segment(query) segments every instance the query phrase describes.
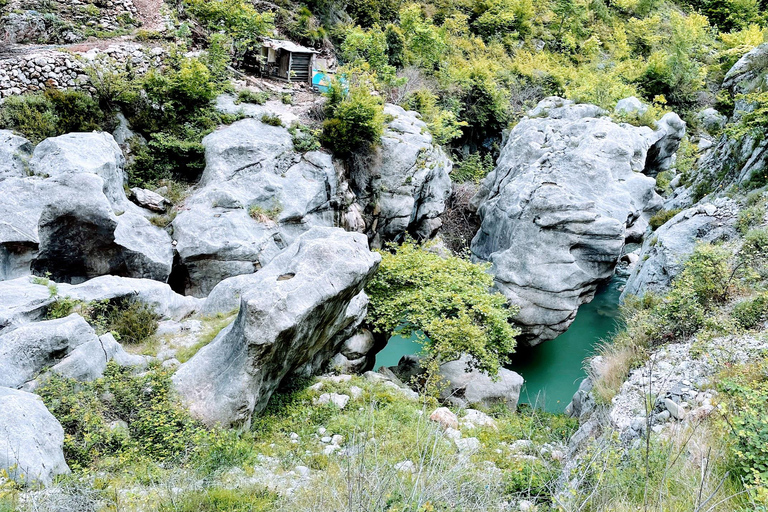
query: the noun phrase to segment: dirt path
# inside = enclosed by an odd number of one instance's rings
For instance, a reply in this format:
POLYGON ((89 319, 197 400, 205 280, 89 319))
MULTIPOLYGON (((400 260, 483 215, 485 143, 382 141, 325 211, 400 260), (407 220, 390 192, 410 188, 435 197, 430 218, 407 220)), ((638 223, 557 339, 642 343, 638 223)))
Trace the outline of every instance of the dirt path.
POLYGON ((133 0, 133 3, 137 10, 140 20, 142 23, 142 29, 152 31, 157 31, 163 29, 163 19, 162 12, 163 0, 133 0))

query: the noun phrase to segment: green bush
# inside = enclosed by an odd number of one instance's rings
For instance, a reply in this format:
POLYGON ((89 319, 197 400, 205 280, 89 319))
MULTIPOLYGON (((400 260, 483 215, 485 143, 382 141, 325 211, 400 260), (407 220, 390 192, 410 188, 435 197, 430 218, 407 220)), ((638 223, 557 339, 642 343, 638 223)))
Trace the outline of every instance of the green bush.
POLYGON ((42 93, 36 93, 8 97, 0 107, 0 127, 17 131, 36 144, 47 137, 52 137, 71 132, 85 132, 109 128, 105 115, 95 100, 86 93, 78 91, 62 91, 55 89, 49 89, 42 93))
POLYGON ((760 326, 768 317, 768 294, 764 293, 754 298, 743 301, 735 305, 732 314, 742 328, 747 329, 752 329, 760 326))
POLYGON ((155 312, 154 308, 144 303, 137 301, 128 301, 127 304, 113 308, 109 315, 108 330, 117 333, 121 342, 125 344, 140 344, 156 332, 158 325, 159 315, 155 312))
POLYGON ((472 153, 464 158, 456 164, 452 172, 452 178, 454 182, 467 182, 471 181, 478 184, 487 174, 493 170, 494 166, 493 157, 489 154, 482 156, 478 153, 472 153))
POLYGON ((103 378, 85 383, 54 376, 36 391, 65 430, 64 451, 68 463, 74 469, 83 469, 103 457, 121 454, 148 458, 155 461, 178 461, 189 455, 189 449, 196 437, 203 431, 176 402, 172 392, 171 371, 157 367, 139 375, 134 375, 131 369, 119 367, 114 363, 109 363, 103 378), (127 423, 127 429, 114 427, 113 421, 121 421, 127 423))
POLYGON ((235 103, 238 104, 245 102, 246 103, 252 103, 256 104, 261 105, 265 104, 270 97, 269 93, 265 91, 255 92, 249 89, 244 89, 238 92, 238 97, 235 103))
POLYGON ((270 491, 259 489, 234 489, 210 488, 205 490, 195 491, 186 491, 168 500, 159 503, 159 512, 268 512, 274 510, 278 495, 270 491))
POLYGON ((320 149, 320 145, 319 138, 320 132, 299 123, 294 123, 289 129, 289 133, 291 134, 294 150, 298 152, 303 153, 320 149))
POLYGON ((384 118, 382 101, 377 97, 372 95, 369 89, 361 85, 354 85, 349 88, 349 92, 345 96, 342 84, 336 83, 331 88, 326 112, 327 118, 324 122, 321 138, 321 143, 340 157, 345 158, 356 152, 367 151, 370 147, 379 143, 383 130, 384 118))
POLYGON ((262 123, 272 126, 279 127, 283 126, 282 120, 279 116, 265 113, 260 119, 262 123))
POLYGON ((762 223, 766 213, 766 205, 765 201, 758 201, 758 202, 750 206, 739 211, 738 215, 737 226, 738 230, 743 234, 745 234, 754 226, 762 223))
POLYGON ((388 337, 397 331, 402 337, 421 332, 427 337, 421 337, 430 361, 438 363, 454 360, 466 353, 473 356, 475 367, 494 375, 514 350, 517 331, 508 321, 516 312, 501 294, 490 291, 494 280, 485 266, 457 257, 444 258, 409 241, 397 248, 391 247, 391 252, 382 252, 382 262, 377 273, 366 289, 370 299, 368 321, 374 330, 388 337))
POLYGON ((649 224, 653 230, 656 230, 680 212, 682 210, 678 209, 666 210, 662 209, 651 217, 649 220, 649 224))

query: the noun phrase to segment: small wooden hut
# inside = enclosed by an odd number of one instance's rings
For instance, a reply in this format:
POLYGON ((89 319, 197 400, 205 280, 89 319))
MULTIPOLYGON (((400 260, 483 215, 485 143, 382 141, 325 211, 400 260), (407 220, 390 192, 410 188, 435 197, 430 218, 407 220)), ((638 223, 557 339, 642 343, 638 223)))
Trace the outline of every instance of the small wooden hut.
POLYGON ((258 66, 262 76, 271 78, 297 82, 311 83, 313 62, 316 51, 285 40, 264 39, 262 43, 261 52, 258 66))

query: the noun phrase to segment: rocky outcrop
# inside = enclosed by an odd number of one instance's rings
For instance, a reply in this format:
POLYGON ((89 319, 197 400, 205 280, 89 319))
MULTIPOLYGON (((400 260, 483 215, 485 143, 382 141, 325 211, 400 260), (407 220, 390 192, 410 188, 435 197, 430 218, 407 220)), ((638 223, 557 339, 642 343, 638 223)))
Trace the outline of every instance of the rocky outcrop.
POLYGON ((58 360, 68 355, 79 346, 91 342, 100 342, 93 330, 81 316, 73 314, 65 318, 23 325, 13 331, 0 333, 0 386, 17 388, 34 377, 44 368, 52 365, 58 360))
POLYGON ((633 268, 622 293, 622 300, 629 295, 641 296, 647 291, 659 292, 664 291, 682 270, 685 262, 693 252, 696 244, 700 242, 711 243, 731 240, 737 237, 735 226, 738 215, 738 206, 732 201, 722 198, 711 204, 701 204, 681 212, 657 229, 653 235, 648 237, 643 245, 638 262, 633 268))
POLYGON ((50 273, 58 282, 80 282, 100 275, 109 274, 166 281, 170 273, 173 257, 171 240, 165 231, 151 224, 145 217, 148 213, 129 202, 123 189, 123 155, 110 135, 102 133, 81 133, 47 139, 37 146, 28 165, 34 176, 0 179, 0 252, 0 280, 27 275, 33 270, 39 274, 50 273))
POLYGON ((470 248, 475 259, 491 262, 496 286, 520 311, 514 319, 523 329, 522 341, 534 344, 553 338, 565 331, 573 320, 580 305, 591 300, 599 283, 611 277, 626 240, 639 240, 646 231, 648 217, 661 207, 661 198, 654 192, 655 180, 642 173, 646 167, 649 148, 664 143, 664 137, 648 128, 618 125, 606 118, 598 117, 603 112, 593 105, 576 105, 558 98, 547 98, 512 130, 497 161, 497 167, 486 178, 472 201, 483 223, 470 248))
POLYGON ((14 481, 25 484, 51 484, 55 475, 70 473, 63 454, 64 431, 58 421, 47 409, 39 397, 26 392, 0 387, 0 470, 5 470, 14 481))
POLYGON ((78 285, 59 284, 29 277, 24 277, 0 282, 0 334, 6 329, 12 329, 25 324, 41 320, 45 315, 49 307, 59 298, 64 297, 83 302, 111 300, 136 300, 151 306, 161 318, 179 320, 198 310, 202 301, 193 297, 186 297, 174 293, 168 284, 145 279, 136 279, 113 276, 102 276, 78 285))
POLYGON ((653 136, 654 142, 648 150, 643 174, 653 177, 657 176, 660 172, 668 171, 674 165, 676 153, 681 141, 686 133, 686 123, 676 114, 671 112, 664 115, 656 124, 656 129, 653 136))
POLYGON ((349 309, 358 309, 363 288, 378 266, 380 255, 369 251, 366 236, 332 228, 316 228, 303 235, 251 278, 251 286, 243 292, 239 314, 234 322, 179 369, 173 378, 175 387, 193 415, 208 425, 248 426, 253 413, 263 409, 272 394, 286 376, 312 362, 318 353, 325 352, 330 356, 342 341, 337 335, 350 327, 355 318, 349 309))
POLYGON ((8 130, 0 130, 0 181, 6 178, 13 177, 22 177, 26 175, 28 170, 28 163, 32 153, 32 144, 24 138, 16 135, 12 132, 8 130))
POLYGON ((285 128, 271 126, 254 119, 245 119, 210 134, 203 140, 206 156, 206 167, 200 182, 201 188, 186 201, 184 209, 173 222, 174 234, 180 265, 174 279, 177 288, 197 296, 205 296, 221 281, 232 276, 254 273, 266 264, 299 235, 314 226, 334 226, 338 179, 330 155, 320 152, 311 152, 301 155, 294 151, 290 134, 285 128))
MULTIPOLYGON (((503 368, 499 369, 498 375, 494 378, 469 366, 470 356, 464 354, 461 358, 440 365, 439 372, 442 387, 440 391, 440 399, 457 407, 465 408, 475 405, 489 408, 502 403, 512 410, 516 409, 522 387, 524 383, 523 377, 513 371, 503 368)), ((423 375, 425 370, 421 365, 419 356, 407 355, 402 357, 397 366, 388 368, 402 382, 411 383, 415 377, 423 375)))
POLYGON ((393 118, 386 126, 381 142, 374 152, 353 162, 350 174, 351 189, 356 195, 356 200, 362 209, 367 231, 373 247, 380 247, 384 241, 402 238, 406 233, 422 239, 431 237, 442 224, 440 218, 451 191, 450 173, 452 169, 451 161, 440 147, 433 144, 432 137, 416 112, 407 112, 399 106, 387 104, 384 111, 393 118))

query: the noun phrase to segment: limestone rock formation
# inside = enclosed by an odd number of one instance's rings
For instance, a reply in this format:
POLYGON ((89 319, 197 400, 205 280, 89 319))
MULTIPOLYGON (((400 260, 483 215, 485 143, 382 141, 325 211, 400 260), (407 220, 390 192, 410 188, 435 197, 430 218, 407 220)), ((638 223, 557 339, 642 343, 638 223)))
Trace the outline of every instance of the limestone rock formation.
POLYGON ((180 274, 173 279, 189 293, 198 296, 206 296, 220 281, 233 276, 253 273, 265 265, 300 234, 314 226, 334 226, 338 179, 330 154, 311 152, 301 155, 294 151, 291 136, 285 128, 271 126, 254 119, 245 119, 214 132, 205 138, 206 167, 200 182, 201 188, 186 201, 184 210, 176 217, 173 224, 180 264, 180 274))
POLYGON ((651 146, 663 145, 667 154, 672 148, 661 134, 644 127, 616 124, 607 118, 597 117, 603 111, 592 105, 576 105, 558 98, 547 98, 511 131, 498 159, 496 169, 487 176, 472 201, 482 221, 480 230, 471 243, 474 259, 491 262, 496 286, 520 311, 515 319, 523 329, 522 341, 534 344, 553 338, 565 331, 573 320, 580 305, 591 300, 599 283, 611 277, 626 240, 639 240, 648 228, 647 220, 661 205, 661 198, 654 192, 655 180, 643 174, 651 146))
POLYGON ((137 300, 151 306, 161 318, 179 320, 198 310, 201 305, 200 299, 182 296, 174 293, 168 284, 146 279, 136 279, 113 276, 102 276, 78 285, 71 285, 64 283, 55 283, 28 277, 24 277, 0 282, 0 332, 42 319, 50 305, 60 297, 65 297, 84 302, 123 299, 137 300), (57 293, 51 294, 53 288, 57 293))
POLYGON ((179 368, 173 379, 176 388, 193 415, 209 425, 248 425, 253 413, 263 409, 272 394, 286 376, 312 362, 316 355, 344 341, 336 339, 338 334, 348 328, 355 319, 350 310, 359 309, 360 296, 365 285, 377 268, 381 256, 370 251, 364 235, 333 228, 316 228, 303 235, 251 278, 250 287, 242 293, 240 311, 235 321, 210 343, 179 368))
POLYGON ((110 135, 103 133, 78 133, 47 139, 37 146, 28 165, 34 176, 0 179, 0 257, 0 280, 10 279, 36 272, 41 273, 50 272, 57 281, 78 282, 100 275, 111 274, 165 281, 170 273, 173 257, 171 240, 166 232, 150 223, 142 210, 128 201, 123 190, 123 155, 110 135))
POLYGON ((634 266, 621 297, 630 295, 641 296, 647 291, 661 292, 669 286, 672 280, 682 271, 684 263, 693 252, 697 242, 708 242, 727 241, 738 237, 735 226, 738 215, 738 207, 734 202, 726 199, 719 199, 713 204, 701 204, 681 212, 657 229, 653 235, 648 237, 643 245, 638 263, 634 266))
POLYGON ((443 150, 434 144, 425 124, 414 111, 407 112, 399 106, 386 104, 384 113, 394 117, 387 125, 381 143, 372 155, 361 158, 352 164, 350 182, 358 204, 362 207, 367 229, 374 247, 379 247, 384 241, 400 238, 407 233, 418 238, 430 238, 442 224, 440 218, 451 191, 450 173, 452 169, 452 163, 443 150))
POLYGON ((66 463, 63 452, 64 431, 58 421, 47 409, 39 397, 30 393, 7 388, 0 387, 0 470, 7 471, 12 479, 20 483, 49 485, 56 475, 69 473, 69 468, 66 463))
POLYGON ((78 314, 73 314, 68 317, 23 325, 13 331, 0 333, 0 387, 18 387, 32 379, 43 369, 69 354, 79 346, 91 342, 100 342, 92 328, 78 314))
POLYGON ((8 130, 0 130, 0 180, 10 177, 21 177, 25 176, 28 168, 28 162, 31 157, 32 151, 32 144, 24 138, 19 136, 8 130))

